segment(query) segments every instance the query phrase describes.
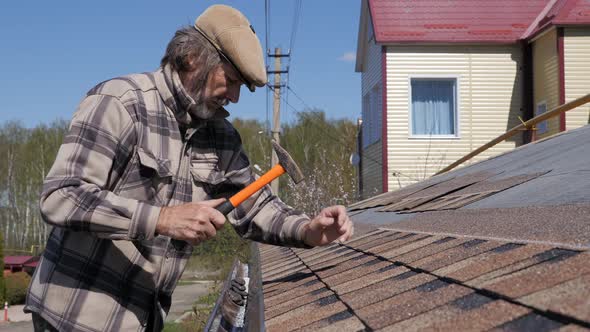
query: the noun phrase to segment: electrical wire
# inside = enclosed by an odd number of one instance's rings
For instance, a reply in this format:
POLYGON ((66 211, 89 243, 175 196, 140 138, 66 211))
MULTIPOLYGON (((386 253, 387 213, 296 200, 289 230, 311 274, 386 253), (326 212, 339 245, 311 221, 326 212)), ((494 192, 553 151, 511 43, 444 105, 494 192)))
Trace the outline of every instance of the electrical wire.
MULTIPOLYGON (((269 0, 265 0, 265 53, 268 55, 268 46, 269 34, 270 33, 269 28, 270 27, 269 24, 269 0)), ((267 61, 268 60, 268 56, 265 57, 267 61)), ((266 63, 267 65, 269 64, 267 63, 266 63)))
MULTIPOLYGON (((296 114, 301 114, 303 113, 314 116, 319 116, 319 114, 311 112, 312 108, 290 87, 290 70, 293 52, 302 11, 302 0, 295 0, 294 11, 289 44, 286 79, 285 80, 286 93, 281 95, 281 99, 286 107, 287 106, 296 114), (305 107, 304 111, 300 111, 289 103, 289 93, 292 93, 305 107)), ((269 50, 268 46, 270 37, 270 29, 271 25, 270 18, 270 0, 265 0, 265 55, 266 68, 269 68, 268 62, 269 58, 269 50)), ((269 110, 270 108, 270 91, 274 91, 274 87, 267 83, 266 96, 266 130, 268 134, 270 130, 269 110)), ((347 145, 342 140, 326 132, 323 132, 324 135, 333 141, 338 144, 347 145)), ((383 163, 367 155, 362 156, 382 167, 383 163)), ((415 179, 396 170, 396 174, 415 180, 415 179)), ((324 128, 319 127, 316 122, 310 121, 319 130, 324 131, 324 128)), ((282 84, 280 82, 274 84, 282 84)), ((286 109, 287 107, 282 108, 286 109)))
MULTIPOLYGON (((322 128, 312 121, 313 122, 309 122, 319 130, 323 131, 323 135, 338 144, 346 145, 346 142, 332 135, 327 132, 325 132, 325 128, 322 128)), ((293 106, 290 103, 286 102, 287 106, 289 106, 295 113, 300 114, 305 114, 318 117, 320 116, 317 113, 308 111, 302 111, 298 110, 293 106)), ((401 176, 417 182, 422 180, 417 179, 409 175, 403 173, 399 171, 392 172, 392 176, 399 177, 401 176)), ((289 87, 286 87, 306 106, 308 110, 312 109, 304 100, 289 87)), ((362 157, 375 163, 380 167, 384 164, 380 161, 375 159, 367 155, 365 155, 362 157)), ((268 89, 274 91, 274 87, 267 85, 268 89)))
MULTIPOLYGON (((290 81, 290 73, 291 63, 293 56, 294 48, 300 20, 301 16, 302 8, 302 0, 295 0, 291 30, 288 53, 288 60, 286 66, 287 70, 285 82, 288 88, 290 81)), ((287 104, 289 99, 289 93, 287 90, 285 94, 286 98, 285 104, 287 104)), ((286 118, 288 119, 291 114, 288 112, 286 118)))
MULTIPOLYGON (((265 68, 268 68, 268 62, 269 58, 268 53, 269 47, 268 49, 270 30, 270 19, 269 15, 270 9, 270 0, 265 0, 265 58, 265 68)), ((266 113, 265 126, 265 130, 267 134, 270 132, 270 102, 269 90, 267 88, 266 93, 266 113)))
POLYGON ((307 109, 312 109, 297 93, 291 88, 292 87, 288 85, 287 88, 305 107, 307 109))
POLYGON ((293 17, 291 33, 289 45, 289 53, 292 54, 294 47, 294 45, 296 38, 299 22, 301 15, 302 4, 302 0, 296 0, 294 12, 293 17))
MULTIPOLYGON (((328 138, 329 138, 337 144, 346 145, 346 142, 332 135, 328 132, 325 132, 325 128, 321 128, 317 123, 312 121, 313 122, 309 122, 317 128, 317 129, 322 131, 324 136, 328 138)), ((286 105, 290 107, 296 114, 304 114, 319 117, 319 114, 308 111, 301 111, 297 109, 292 105, 289 103, 285 101, 286 105)), ((374 162, 376 162, 381 167, 382 163, 368 156, 366 156, 366 157, 374 162)), ((273 86, 267 85, 269 89, 274 90, 273 86)), ((284 99, 283 95, 281 98, 284 99)))

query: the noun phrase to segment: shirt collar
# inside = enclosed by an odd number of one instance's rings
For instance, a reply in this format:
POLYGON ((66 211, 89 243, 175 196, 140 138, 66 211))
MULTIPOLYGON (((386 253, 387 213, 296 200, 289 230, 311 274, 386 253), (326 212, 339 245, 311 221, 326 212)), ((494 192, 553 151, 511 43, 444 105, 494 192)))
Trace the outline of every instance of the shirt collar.
MULTIPOLYGON (((204 123, 209 120, 219 120, 229 117, 229 112, 224 108, 220 108, 212 118, 208 119, 200 119, 188 111, 196 104, 192 97, 187 93, 182 84, 178 73, 172 69, 168 64, 163 67, 159 68, 156 75, 156 86, 166 106, 171 109, 176 119, 180 125, 186 129, 190 128, 195 129, 202 127, 204 123)), ((195 130, 187 130, 186 133, 190 136, 195 130)))

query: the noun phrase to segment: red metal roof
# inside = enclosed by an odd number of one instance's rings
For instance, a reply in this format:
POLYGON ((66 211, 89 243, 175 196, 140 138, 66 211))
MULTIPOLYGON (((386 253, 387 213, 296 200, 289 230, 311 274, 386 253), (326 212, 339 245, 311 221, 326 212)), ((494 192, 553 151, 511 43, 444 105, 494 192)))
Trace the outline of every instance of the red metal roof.
MULTIPOLYGON (((480 42, 493 43, 512 43, 518 40, 548 4, 548 0, 496 0, 492 1, 474 0, 450 0, 446 1, 434 0, 396 0, 369 0, 370 13, 373 21, 376 41, 380 43, 397 42, 453 42, 476 43, 480 42)), ((573 1, 587 4, 588 0, 573 1)))
POLYGON ((549 3, 550 7, 543 11, 537 19, 538 22, 534 22, 530 33, 522 37, 526 38, 530 38, 547 27, 553 25, 586 25, 590 24, 590 0, 556 0, 553 4, 549 3))
POLYGON ((565 2, 567 3, 556 13, 556 15, 553 21, 554 24, 590 24, 590 0, 570 0, 565 2))
POLYGON ((38 258, 37 260, 24 264, 24 267, 29 267, 36 268, 38 266, 39 262, 38 258))
POLYGON ((4 262, 5 266, 8 265, 22 265, 34 259, 36 257, 30 256, 5 256, 4 258, 4 262))

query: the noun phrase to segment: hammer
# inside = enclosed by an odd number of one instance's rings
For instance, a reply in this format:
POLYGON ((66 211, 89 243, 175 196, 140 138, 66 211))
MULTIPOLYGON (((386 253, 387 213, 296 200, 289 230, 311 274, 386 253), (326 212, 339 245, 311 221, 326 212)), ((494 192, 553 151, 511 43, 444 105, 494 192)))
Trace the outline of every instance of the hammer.
POLYGON ((240 191, 234 195, 228 200, 217 206, 216 209, 226 216, 228 214, 240 204, 262 188, 281 175, 287 173, 296 184, 301 182, 304 178, 304 175, 291 157, 280 145, 273 140, 272 145, 278 157, 278 163, 269 171, 240 191))

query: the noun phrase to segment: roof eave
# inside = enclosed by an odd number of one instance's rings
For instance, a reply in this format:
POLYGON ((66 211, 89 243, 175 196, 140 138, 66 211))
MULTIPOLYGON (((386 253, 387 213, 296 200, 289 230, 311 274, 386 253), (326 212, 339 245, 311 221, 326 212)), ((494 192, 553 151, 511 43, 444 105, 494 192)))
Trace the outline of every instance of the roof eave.
POLYGON ((588 22, 577 22, 561 21, 557 21, 553 23, 555 24, 554 25, 558 27, 590 27, 590 21, 588 22))
POLYGON ((367 25, 372 24, 369 13, 368 6, 368 0, 362 0, 361 3, 361 13, 359 23, 359 29, 357 41, 357 47, 355 68, 355 72, 362 72, 364 68, 367 40, 367 25))
POLYGON ((500 39, 496 40, 447 40, 427 39, 425 40, 380 40, 376 42, 379 44, 383 44, 384 46, 403 45, 446 45, 450 46, 457 45, 511 45, 518 44, 520 40, 504 40, 500 39))

